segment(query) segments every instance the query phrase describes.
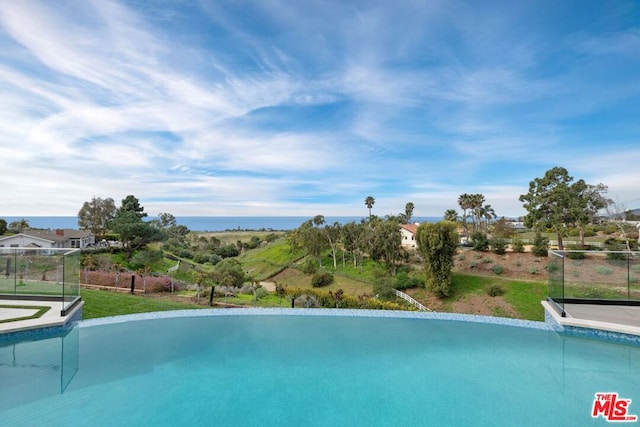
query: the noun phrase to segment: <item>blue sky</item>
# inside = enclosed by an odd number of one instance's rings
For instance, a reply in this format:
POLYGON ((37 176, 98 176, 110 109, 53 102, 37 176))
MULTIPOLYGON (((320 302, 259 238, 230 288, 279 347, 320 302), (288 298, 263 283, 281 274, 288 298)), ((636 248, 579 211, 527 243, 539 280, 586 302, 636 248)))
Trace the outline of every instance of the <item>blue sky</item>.
POLYGON ((414 202, 416 216, 441 216, 446 209, 456 208, 461 193, 482 193, 500 216, 524 215, 518 196, 527 192, 529 182, 554 166, 564 166, 577 179, 609 185, 609 196, 632 208, 640 207, 640 3, 636 1, 485 1, 221 0, 37 1, 21 0, 0 2, 0 144, 2 156, 0 216, 76 215, 83 202, 94 196, 119 200, 133 193, 152 216, 164 211, 177 215, 367 215, 364 199, 370 194, 376 201, 373 212, 381 215, 402 212, 407 201, 414 202))

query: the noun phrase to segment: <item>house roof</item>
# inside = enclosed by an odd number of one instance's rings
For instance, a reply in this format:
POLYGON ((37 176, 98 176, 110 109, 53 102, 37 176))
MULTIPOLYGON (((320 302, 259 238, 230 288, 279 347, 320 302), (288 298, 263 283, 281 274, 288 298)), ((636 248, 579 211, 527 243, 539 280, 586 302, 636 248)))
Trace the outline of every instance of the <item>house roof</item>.
POLYGON ((71 239, 88 237, 91 233, 85 230, 63 229, 65 230, 58 230, 62 233, 40 230, 26 230, 16 235, 1 237, 0 241, 17 237, 22 236, 30 237, 55 243, 60 243, 65 242, 71 239))
POLYGON ((21 237, 28 237, 33 238, 39 240, 50 242, 50 243, 61 242, 68 240, 61 236, 58 236, 47 234, 31 232, 27 233, 23 232, 18 234, 2 237, 0 237, 0 241, 10 240, 21 237))
POLYGON ((402 228, 415 235, 417 231, 417 229, 419 225, 418 223, 413 223, 415 224, 401 224, 401 228, 402 228))

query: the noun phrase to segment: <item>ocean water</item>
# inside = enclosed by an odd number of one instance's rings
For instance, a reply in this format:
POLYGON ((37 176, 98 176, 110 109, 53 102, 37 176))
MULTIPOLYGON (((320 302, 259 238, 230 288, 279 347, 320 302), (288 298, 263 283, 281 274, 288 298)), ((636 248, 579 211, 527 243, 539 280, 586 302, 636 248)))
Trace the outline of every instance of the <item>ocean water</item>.
MULTIPOLYGON (((185 216, 176 218, 178 224, 183 225, 193 231, 214 231, 237 230, 293 230, 312 217, 296 216, 185 216)), ((0 216, 9 223, 23 219, 27 220, 30 227, 42 229, 78 229, 78 219, 74 216, 27 216, 23 217, 15 216, 0 216)), ((359 222, 364 217, 338 216, 325 216, 326 223, 331 224, 338 222, 342 224, 353 221, 359 222)), ((435 222, 443 219, 439 217, 415 217, 413 221, 422 222, 435 222)), ((146 219, 154 219, 153 216, 146 219)))

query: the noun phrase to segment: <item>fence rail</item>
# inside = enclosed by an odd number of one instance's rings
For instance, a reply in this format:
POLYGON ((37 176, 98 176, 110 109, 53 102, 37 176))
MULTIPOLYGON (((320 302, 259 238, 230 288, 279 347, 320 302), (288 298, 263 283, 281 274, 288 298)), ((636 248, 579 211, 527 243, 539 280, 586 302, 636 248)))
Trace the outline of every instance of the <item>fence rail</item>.
POLYGON ((422 311, 433 311, 414 299, 410 296, 409 295, 398 290, 394 289, 395 293, 395 295, 403 299, 422 311))

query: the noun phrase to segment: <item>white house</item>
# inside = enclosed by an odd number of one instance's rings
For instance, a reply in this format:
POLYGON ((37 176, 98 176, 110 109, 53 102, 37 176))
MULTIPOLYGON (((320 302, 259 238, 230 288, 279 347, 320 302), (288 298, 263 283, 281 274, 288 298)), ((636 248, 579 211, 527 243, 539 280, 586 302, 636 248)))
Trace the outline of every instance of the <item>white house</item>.
POLYGON ((92 233, 88 231, 68 229, 58 229, 54 232, 38 230, 27 230, 15 235, 0 237, 0 248, 6 247, 13 248, 19 247, 26 248, 85 248, 95 244, 95 239, 92 233))
POLYGON ((420 223, 415 223, 413 224, 402 224, 400 229, 402 237, 401 246, 407 249, 417 249, 417 243, 415 237, 416 237, 417 229, 420 223))

